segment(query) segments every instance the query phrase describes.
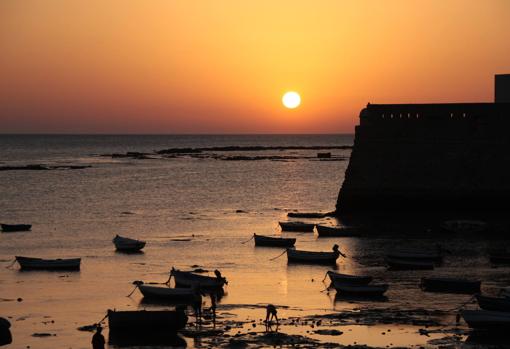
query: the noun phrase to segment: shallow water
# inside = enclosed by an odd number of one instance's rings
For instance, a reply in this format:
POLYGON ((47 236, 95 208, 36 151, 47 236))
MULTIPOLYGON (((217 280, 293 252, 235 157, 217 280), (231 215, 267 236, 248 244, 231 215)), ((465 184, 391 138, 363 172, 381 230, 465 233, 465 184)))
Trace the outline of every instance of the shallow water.
MULTIPOLYGON (((10 318, 14 340, 11 348, 90 348, 91 333, 78 331, 77 327, 97 322, 110 309, 163 308, 141 304, 139 291, 128 298, 134 280, 165 282, 172 266, 183 269, 196 265, 209 270, 220 269, 230 282, 218 308, 218 316, 233 321, 256 320, 257 331, 263 331, 258 321, 266 315, 263 306, 254 307, 249 305, 273 303, 282 306, 278 315, 284 319, 342 312, 355 309, 425 309, 446 311, 441 322, 454 327, 455 308, 471 296, 422 293, 418 286, 420 277, 434 274, 463 276, 484 279, 484 290, 493 293, 510 282, 509 268, 491 268, 484 253, 488 247, 501 246, 505 241, 460 238, 402 238, 388 237, 319 239, 312 233, 283 233, 298 238, 297 249, 328 250, 337 242, 348 257, 338 261, 337 269, 349 273, 365 273, 391 285, 385 302, 335 301, 334 291, 327 294, 322 280, 329 267, 319 266, 288 265, 285 256, 273 260, 282 250, 275 248, 255 248, 252 241, 242 244, 255 233, 266 234, 279 233, 277 222, 285 219, 289 210, 332 212, 348 161, 315 161, 316 150, 299 150, 251 152, 247 155, 293 155, 301 158, 288 161, 224 161, 211 158, 199 159, 191 157, 143 160, 102 158, 98 154, 137 151, 147 152, 172 147, 203 147, 233 145, 351 145, 353 136, 0 136, 0 165, 23 164, 89 164, 94 167, 80 170, 30 171, 0 171, 0 222, 33 223, 32 232, 0 234, 0 315, 10 318), (390 272, 384 266, 384 253, 396 247, 424 246, 432 249, 438 241, 452 250, 442 267, 434 271, 412 272, 390 272), (82 257, 81 272, 20 272, 17 265, 7 269, 15 255, 43 257, 82 257), (128 255, 115 252, 111 240, 116 233, 148 241, 143 254, 128 255), (50 333, 49 337, 33 337, 32 333, 50 333)), ((307 333, 307 326, 291 326, 284 323, 279 330, 289 334, 300 334, 325 342, 379 346, 428 345, 430 339, 416 333, 420 327, 407 324, 334 325, 345 334, 335 336, 307 333)), ((349 157, 350 150, 332 150, 333 155, 349 157)), ((185 337, 188 347, 201 346, 200 341, 185 337)), ((331 217, 309 221, 336 224, 331 217)), ((232 333, 252 331, 246 327, 232 333)))

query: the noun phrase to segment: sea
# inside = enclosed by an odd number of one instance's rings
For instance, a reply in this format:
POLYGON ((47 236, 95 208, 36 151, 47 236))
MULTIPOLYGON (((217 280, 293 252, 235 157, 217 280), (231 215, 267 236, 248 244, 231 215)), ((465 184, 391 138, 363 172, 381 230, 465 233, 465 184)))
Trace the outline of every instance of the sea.
MULTIPOLYGON (((373 347, 407 347, 470 346, 469 332, 465 323, 457 322, 456 315, 461 306, 476 308, 470 295, 434 294, 422 291, 419 286, 421 277, 433 275, 459 276, 483 280, 483 291, 493 293, 510 284, 510 268, 494 268, 488 261, 485 250, 507 244, 506 240, 456 236, 385 236, 322 238, 313 233, 281 232, 278 222, 290 220, 288 212, 333 212, 350 156, 354 135, 0 135, 0 216, 0 223, 32 223, 31 232, 0 233, 0 316, 10 320, 13 340, 7 348, 91 348, 92 332, 78 329, 104 319, 108 309, 122 310, 169 309, 170 305, 145 303, 133 284, 135 280, 165 283, 172 267, 183 270, 203 269, 208 276, 217 268, 228 280, 224 295, 218 302, 216 323, 206 319, 200 326, 194 323, 193 310, 189 309, 189 333, 181 334, 177 343, 147 346, 110 341, 107 319, 104 334, 111 348, 220 347, 242 342, 245 347, 264 347, 275 344, 257 340, 266 333, 263 323, 267 303, 276 305, 281 324, 277 331, 295 340, 309 341, 309 346, 342 345, 365 345, 373 347), (251 237, 255 234, 295 237, 297 250, 328 251, 337 243, 344 254, 333 267, 289 264, 283 249, 255 247, 251 237), (390 285, 385 298, 377 301, 342 299, 323 280, 328 269, 351 274, 372 275, 376 282, 390 285), (385 253, 400 248, 433 249, 439 243, 451 250, 439 271, 388 271, 384 262, 385 253), (50 258, 81 258, 81 270, 76 272, 20 271, 14 256, 50 258), (111 240, 117 234, 147 241, 142 254, 117 253, 111 240), (25 170, 26 165, 42 165, 44 170, 25 170), (331 153, 331 157, 320 159, 316 153, 331 153), (212 328, 221 330, 221 335, 206 332, 212 328), (155 153, 164 149, 174 149, 164 155, 155 153), (199 151, 186 153, 182 148, 192 148, 199 151)), ((303 221, 334 226, 344 224, 331 216, 303 221)), ((211 307, 205 297, 204 308, 211 307)))

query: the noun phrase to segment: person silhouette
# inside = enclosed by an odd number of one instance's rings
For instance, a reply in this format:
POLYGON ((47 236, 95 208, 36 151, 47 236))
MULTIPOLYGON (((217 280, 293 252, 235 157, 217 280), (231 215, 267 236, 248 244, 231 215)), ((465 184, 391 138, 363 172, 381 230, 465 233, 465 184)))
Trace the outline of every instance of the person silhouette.
POLYGON ((271 304, 268 304, 266 307, 266 318, 265 320, 266 324, 272 321, 273 318, 277 319, 276 320, 277 325, 278 323, 277 310, 275 306, 271 304))
POLYGON ((105 339, 103 335, 102 334, 102 328, 99 324, 96 329, 96 331, 92 338, 92 348, 95 349, 105 349, 105 339))

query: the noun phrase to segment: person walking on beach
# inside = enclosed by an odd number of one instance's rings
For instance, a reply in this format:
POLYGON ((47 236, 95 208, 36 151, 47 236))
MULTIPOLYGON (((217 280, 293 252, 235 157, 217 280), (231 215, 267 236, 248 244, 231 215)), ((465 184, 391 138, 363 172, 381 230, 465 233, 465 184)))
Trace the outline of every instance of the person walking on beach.
POLYGON ((102 332, 102 328, 99 324, 96 329, 96 333, 93 335, 92 340, 92 348, 95 349, 105 349, 105 339, 101 332, 102 332))

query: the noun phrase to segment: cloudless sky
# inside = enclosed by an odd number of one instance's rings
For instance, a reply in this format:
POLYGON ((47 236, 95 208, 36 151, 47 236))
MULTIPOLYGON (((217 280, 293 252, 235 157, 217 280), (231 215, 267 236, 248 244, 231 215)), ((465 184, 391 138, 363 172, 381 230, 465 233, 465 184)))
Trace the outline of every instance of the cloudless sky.
POLYGON ((215 0, 208 1, 178 0, 0 0, 0 133, 351 133, 358 120, 359 110, 368 103, 485 102, 493 100, 493 74, 510 72, 510 0, 393 0, 381 1, 215 0), (289 89, 301 93, 302 105, 294 110, 284 109, 280 97, 289 89))

